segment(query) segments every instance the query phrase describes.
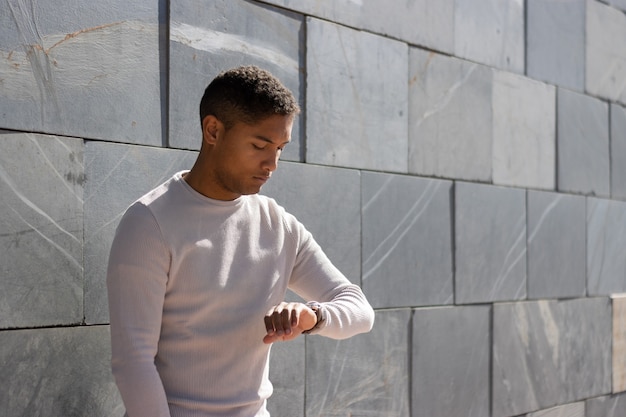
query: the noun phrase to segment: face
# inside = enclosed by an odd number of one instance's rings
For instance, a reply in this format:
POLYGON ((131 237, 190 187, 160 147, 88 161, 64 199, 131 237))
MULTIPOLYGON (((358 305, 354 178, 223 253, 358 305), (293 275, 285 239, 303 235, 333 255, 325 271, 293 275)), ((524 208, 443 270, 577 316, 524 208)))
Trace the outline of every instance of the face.
POLYGON ((253 125, 238 123, 228 129, 217 119, 205 121, 205 138, 211 148, 211 162, 208 167, 210 177, 206 183, 211 189, 205 193, 212 198, 223 200, 232 200, 242 195, 258 193, 263 185, 268 181, 272 173, 277 167, 278 161, 283 149, 290 141, 293 119, 293 115, 273 115, 253 125), (213 128, 212 133, 206 130, 213 128))

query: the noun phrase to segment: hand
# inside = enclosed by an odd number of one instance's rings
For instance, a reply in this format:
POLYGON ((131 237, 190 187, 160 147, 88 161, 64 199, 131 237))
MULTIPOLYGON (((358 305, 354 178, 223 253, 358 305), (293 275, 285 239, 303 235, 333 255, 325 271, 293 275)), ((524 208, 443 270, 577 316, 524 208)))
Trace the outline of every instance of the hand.
POLYGON ((264 318, 267 334, 263 339, 263 343, 270 344, 277 341, 288 341, 294 339, 303 332, 309 330, 315 326, 317 322, 317 317, 314 311, 304 304, 295 302, 291 303, 283 302, 271 308, 267 313, 264 318))

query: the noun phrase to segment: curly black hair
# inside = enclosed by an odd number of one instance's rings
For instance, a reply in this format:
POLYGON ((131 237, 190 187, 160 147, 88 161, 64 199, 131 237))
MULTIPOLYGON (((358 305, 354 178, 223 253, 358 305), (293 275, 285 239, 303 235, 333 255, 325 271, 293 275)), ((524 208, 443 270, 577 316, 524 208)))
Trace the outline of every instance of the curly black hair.
POLYGON ((255 66, 241 66, 220 73, 206 88, 200 104, 200 122, 208 115, 213 115, 223 123, 227 129, 231 127, 238 122, 253 124, 275 114, 286 115, 295 115, 300 112, 300 108, 291 91, 284 86, 281 82, 268 71, 255 66))

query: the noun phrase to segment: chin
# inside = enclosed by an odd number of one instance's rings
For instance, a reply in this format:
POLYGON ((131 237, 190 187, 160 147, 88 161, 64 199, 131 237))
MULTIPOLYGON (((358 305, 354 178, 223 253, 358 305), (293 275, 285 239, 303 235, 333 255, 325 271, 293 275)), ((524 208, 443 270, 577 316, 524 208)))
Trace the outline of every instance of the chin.
POLYGON ((241 192, 241 195, 250 195, 257 194, 261 191, 261 187, 257 187, 255 188, 248 189, 246 190, 241 192))

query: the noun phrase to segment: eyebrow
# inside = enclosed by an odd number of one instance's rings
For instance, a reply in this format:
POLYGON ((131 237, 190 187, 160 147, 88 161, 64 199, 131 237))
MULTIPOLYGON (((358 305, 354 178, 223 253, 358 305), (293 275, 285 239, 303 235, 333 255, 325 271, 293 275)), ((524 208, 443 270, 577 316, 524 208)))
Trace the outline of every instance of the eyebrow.
MULTIPOLYGON (((266 142, 271 144, 275 144, 274 141, 269 138, 265 137, 261 135, 255 135, 255 138, 266 142)), ((285 145, 290 143, 291 141, 291 137, 290 139, 286 141, 279 145, 285 145)))

